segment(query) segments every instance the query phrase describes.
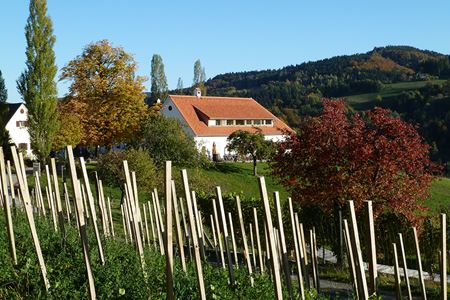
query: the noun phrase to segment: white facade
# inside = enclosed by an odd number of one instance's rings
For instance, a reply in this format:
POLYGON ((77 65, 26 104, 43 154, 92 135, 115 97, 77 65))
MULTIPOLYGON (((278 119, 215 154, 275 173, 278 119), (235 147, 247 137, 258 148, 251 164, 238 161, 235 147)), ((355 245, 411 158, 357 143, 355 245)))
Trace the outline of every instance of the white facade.
MULTIPOLYGON (((220 158, 224 158, 226 155, 231 154, 226 148, 228 143, 227 144, 227 140, 228 136, 197 136, 189 126, 187 122, 177 107, 169 96, 166 100, 160 112, 166 117, 173 118, 177 119, 183 126, 186 133, 194 138, 194 140, 199 151, 203 151, 209 156, 207 157, 212 157, 212 150, 215 144, 216 151, 220 158)), ((283 135, 279 134, 280 135, 265 135, 265 140, 271 140, 276 142, 283 139, 283 135)), ((208 120, 208 127, 216 126, 216 120, 208 120)), ((224 122, 227 120, 223 120, 224 122)))
POLYGON ((34 158, 31 148, 30 142, 30 138, 27 126, 28 116, 28 111, 24 104, 20 104, 20 105, 16 110, 7 123, 5 128, 9 131, 9 133, 11 140, 16 146, 20 151, 23 151, 24 155, 29 158, 34 158))

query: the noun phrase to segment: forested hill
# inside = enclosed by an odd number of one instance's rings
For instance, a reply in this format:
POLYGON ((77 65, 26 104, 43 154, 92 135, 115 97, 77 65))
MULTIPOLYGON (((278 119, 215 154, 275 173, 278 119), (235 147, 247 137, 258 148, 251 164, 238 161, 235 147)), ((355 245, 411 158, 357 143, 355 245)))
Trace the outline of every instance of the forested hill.
POLYGON ((382 90, 384 86, 393 83, 444 78, 450 77, 450 56, 431 51, 423 50, 407 46, 388 46, 375 49, 366 53, 341 56, 317 61, 288 66, 277 70, 269 70, 229 73, 216 76, 205 83, 208 95, 229 96, 241 96, 252 97, 271 110, 277 115, 285 119, 291 126, 295 126, 300 116, 317 114, 320 109, 320 97, 341 97, 359 94, 376 93, 382 90))

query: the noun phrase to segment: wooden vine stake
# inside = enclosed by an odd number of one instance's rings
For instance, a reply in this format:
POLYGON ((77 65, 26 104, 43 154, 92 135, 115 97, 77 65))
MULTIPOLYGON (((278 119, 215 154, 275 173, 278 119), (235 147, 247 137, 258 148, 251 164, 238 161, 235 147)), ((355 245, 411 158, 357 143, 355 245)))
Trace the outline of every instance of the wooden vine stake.
POLYGON ((197 235, 199 243, 201 256, 203 260, 206 260, 205 245, 204 236, 202 228, 202 222, 198 208, 197 204, 196 193, 193 191, 191 191, 191 200, 193 205, 194 217, 196 221, 197 235))
POLYGON ((447 239, 446 234, 447 229, 446 220, 446 214, 441 214, 441 219, 440 217, 441 225, 441 263, 440 268, 441 272, 440 276, 441 286, 441 299, 446 300, 447 298, 447 247, 446 243, 447 239))
POLYGON ((143 205, 142 203, 144 215, 145 231, 146 235, 147 245, 150 246, 150 238, 148 225, 147 218, 147 214, 146 210, 147 211, 145 203, 143 205))
POLYGON ((212 202, 213 204, 213 211, 215 222, 215 226, 216 228, 219 245, 220 255, 221 263, 224 270, 226 267, 224 255, 223 247, 222 243, 220 227, 219 223, 217 207, 216 202, 213 198, 212 202))
POLYGON ((292 200, 289 196, 288 201, 289 209, 291 225, 293 235, 294 245, 294 250, 297 268, 297 276, 299 287, 299 288, 301 299, 305 299, 304 290, 303 279, 303 275, 301 263, 301 259, 299 245, 298 241, 297 228, 295 220, 295 218, 293 210, 292 200))
POLYGON ((121 211, 123 227, 124 232, 125 242, 128 243, 127 232, 127 228, 125 219, 126 219, 125 213, 124 210, 124 206, 125 205, 121 204, 121 211))
POLYGON ((409 300, 412 300, 412 297, 410 284, 408 275, 408 271, 405 252, 403 241, 403 238, 401 233, 398 233, 400 246, 400 252, 401 250, 403 268, 405 281, 406 282, 408 297, 409 300))
POLYGON ((152 239, 155 249, 157 248, 156 240, 156 236, 155 231, 153 217, 152 207, 150 201, 148 201, 147 204, 150 218, 150 222, 152 235, 152 239))
POLYGON ((353 253, 354 253, 350 239, 350 233, 348 223, 346 219, 343 220, 344 224, 344 237, 347 250, 350 270, 351 275, 353 279, 353 283, 355 295, 356 295, 356 299, 360 299, 359 298, 358 279, 356 273, 356 268, 353 253))
POLYGON ((252 255, 252 259, 254 268, 256 269, 257 267, 256 259, 255 250, 254 242, 253 231, 252 223, 249 224, 250 237, 251 241, 252 255))
POLYGON ((313 230, 311 229, 309 230, 310 242, 310 253, 313 277, 313 285, 316 290, 318 290, 318 287, 317 282, 318 284, 317 271, 318 267, 316 263, 316 256, 315 258, 316 252, 316 246, 315 246, 313 230))
POLYGON ((228 217, 230 225, 231 236, 233 249, 234 259, 235 264, 236 268, 239 268, 239 263, 238 259, 236 243, 234 231, 234 227, 232 219, 232 216, 230 212, 228 212, 228 217))
POLYGON ((11 164, 9 160, 7 160, 7 168, 9 185, 11 194, 12 206, 14 210, 14 213, 16 210, 16 201, 14 185, 12 177, 11 164))
POLYGON ((158 206, 156 204, 156 200, 153 191, 152 196, 152 198, 154 211, 155 217, 156 229, 158 234, 158 238, 160 253, 161 255, 165 255, 164 245, 163 241, 162 232, 160 225, 161 224, 159 220, 159 215, 157 211, 158 210, 158 206))
POLYGON ((90 299, 96 299, 96 294, 94 280, 93 276, 89 257, 88 242, 85 219, 84 218, 82 198, 81 189, 77 176, 74 158, 72 148, 70 145, 67 148, 70 170, 74 192, 75 198, 75 202, 77 214, 80 235, 82 244, 82 248, 86 267, 88 279, 90 299))
POLYGON ((184 248, 183 238, 183 234, 181 228, 179 213, 178 202, 176 193, 175 182, 174 180, 171 181, 172 193, 172 200, 174 211, 175 220, 177 233, 177 241, 180 258, 182 269, 185 273, 187 271, 185 259, 184 248))
MULTIPOLYGON (((3 150, 0 146, 0 161, 1 183, 3 195, 3 203, 5 214, 5 218, 8 235, 9 241, 9 245, 11 257, 14 265, 17 265, 17 258, 14 233, 11 213, 10 206, 9 201, 10 203, 10 198, 8 192, 7 182, 7 178, 5 164, 3 150)), ((13 189, 13 187, 10 188, 13 189)))
POLYGON ((298 213, 294 213, 295 225, 296 227, 297 239, 299 246, 300 263, 303 276, 306 281, 306 286, 309 290, 310 283, 309 282, 309 274, 307 268, 306 242, 304 241, 303 224, 299 223, 298 217, 298 213))
POLYGON ((272 262, 272 266, 275 284, 274 285, 276 299, 280 300, 283 299, 282 294, 282 289, 279 270, 278 260, 274 258, 277 252, 275 246, 275 242, 273 230, 271 230, 273 226, 268 196, 264 177, 258 177, 260 192, 264 207, 265 215, 265 219, 267 226, 268 230, 268 237, 269 241, 270 251, 273 257, 272 262))
POLYGON ((414 242, 415 246, 417 260, 418 270, 419 280, 421 292, 421 295, 424 300, 428 299, 427 298, 424 279, 422 268, 421 256, 417 231, 415 227, 413 227, 414 242))
POLYGON ((224 234, 224 242, 225 250, 227 254, 227 260, 229 275, 230 284, 231 286, 235 286, 235 276, 233 268, 233 266, 229 244, 229 238, 227 222, 222 198, 221 189, 219 186, 216 186, 216 189, 215 189, 218 202, 219 202, 220 213, 222 222, 222 227, 224 234))
POLYGON ((166 250, 166 297, 168 299, 174 299, 173 280, 173 254, 172 219, 173 214, 172 209, 172 166, 171 161, 165 161, 165 204, 166 208, 165 212, 166 230, 165 240, 166 250))
POLYGON ((288 257, 286 244, 285 239, 284 228, 283 224, 281 206, 278 192, 274 192, 274 196, 276 209, 277 213, 278 226, 280 238, 281 248, 281 255, 286 284, 288 288, 290 298, 294 300, 294 298, 291 279, 289 262, 288 257))
POLYGON ((63 211, 60 194, 58 179, 57 175, 56 168, 55 158, 51 158, 51 165, 53 181, 54 186, 54 190, 56 198, 56 202, 59 228, 60 228, 62 237, 64 240, 65 235, 64 222, 64 218, 63 211))
POLYGON ((145 278, 147 278, 147 274, 145 270, 145 262, 142 242, 139 225, 136 221, 137 215, 137 211, 140 207, 135 207, 134 195, 133 188, 131 182, 130 174, 127 161, 125 159, 123 162, 124 171, 125 175, 129 206, 131 209, 132 224, 133 228, 132 229, 135 234, 135 240, 136 246, 140 259, 142 270, 145 278))
POLYGON ((369 240, 369 291, 371 295, 377 293, 377 283, 378 279, 377 274, 377 262, 376 253, 375 236, 375 232, 373 214, 373 208, 372 201, 366 201, 367 215, 368 234, 369 240))
POLYGON ((398 259, 397 248, 395 243, 393 243, 392 246, 393 246, 394 260, 394 273, 396 289, 396 295, 397 299, 402 299, 401 286, 401 281, 399 268, 398 259))
POLYGON ((24 203, 24 207, 32 236, 33 241, 37 256, 44 282, 47 292, 50 287, 47 277, 47 272, 45 264, 42 253, 40 244, 35 225, 30 199, 27 181, 24 171, 21 166, 21 162, 19 162, 19 158, 17 154, 16 146, 11 146, 11 150, 16 171, 17 178, 19 182, 20 191, 22 195, 24 203))
POLYGON ((100 235, 97 224, 97 216, 95 207, 94 200, 91 190, 85 162, 83 157, 80 157, 80 163, 83 177, 86 189, 90 212, 91 212, 91 218, 97 243, 99 255, 102 265, 105 263, 105 259, 100 235))
POLYGON ((258 219, 257 212, 256 208, 253 208, 253 213, 255 225, 255 229, 256 241, 257 246, 258 260, 260 271, 261 274, 264 273, 264 269, 262 253, 261 243, 259 231, 259 223, 258 219))
POLYGON ((238 216, 240 224, 241 233, 243 241, 244 249, 244 255, 247 265, 248 270, 250 275, 251 285, 252 287, 254 284, 254 279, 252 275, 252 266, 250 258, 249 251, 244 223, 243 217, 240 200, 239 196, 236 196, 236 201, 238 213, 238 216))
POLYGON ((114 239, 115 237, 114 226, 113 221, 111 207, 111 202, 109 197, 107 197, 108 210, 109 214, 110 226, 111 233, 113 237, 114 239))
POLYGON ((352 245, 353 250, 356 251, 356 255, 355 259, 357 268, 356 273, 358 276, 358 286, 360 289, 359 295, 365 299, 368 299, 368 292, 362 256, 360 245, 358 229, 357 225, 355 209, 354 208, 354 204, 352 200, 350 200, 349 205, 351 221, 351 227, 353 235, 351 239, 352 245))
POLYGON ((190 230, 192 237, 194 248, 194 252, 197 277, 199 292, 200 299, 206 300, 206 294, 204 284, 203 273, 201 259, 199 249, 198 241, 195 226, 196 226, 192 209, 191 197, 189 185, 188 180, 187 173, 184 168, 181 172, 184 190, 187 203, 187 207, 189 219, 190 230))

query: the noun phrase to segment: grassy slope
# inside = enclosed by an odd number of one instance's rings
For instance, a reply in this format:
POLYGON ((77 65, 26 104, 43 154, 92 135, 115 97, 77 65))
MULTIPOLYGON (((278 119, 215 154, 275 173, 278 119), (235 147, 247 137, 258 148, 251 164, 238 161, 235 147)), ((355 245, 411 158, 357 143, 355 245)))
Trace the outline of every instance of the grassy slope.
POLYGON ((450 204, 450 178, 440 178, 433 183, 430 192, 431 196, 431 200, 426 202, 425 205, 430 208, 430 213, 438 213, 443 208, 447 208, 450 204))
MULTIPOLYGON (((259 190, 257 180, 252 174, 252 164, 248 163, 225 163, 219 165, 215 168, 207 170, 200 170, 200 172, 210 180, 215 185, 221 185, 223 192, 243 192, 245 196, 254 197, 259 197, 259 190)), ((431 199, 424 204, 430 209, 430 213, 434 214, 439 212, 442 208, 450 205, 450 178, 440 178, 434 181, 430 189, 431 199)), ((259 163, 258 165, 260 175, 265 175, 267 186, 269 193, 276 191, 280 192, 281 199, 286 199, 288 196, 286 189, 275 181, 272 177, 268 176, 269 171, 269 167, 267 163, 259 163)))
MULTIPOLYGON (((215 167, 205 170, 200 170, 201 174, 210 181, 210 184, 214 186, 221 186, 222 192, 227 193, 231 192, 242 193, 248 197, 260 197, 259 189, 257 177, 253 176, 253 163, 218 163, 215 167)), ((268 192, 279 191, 281 199, 285 199, 289 196, 284 187, 277 183, 269 174, 270 170, 268 163, 261 163, 263 162, 257 164, 258 174, 265 177, 268 192)))
MULTIPOLYGON (((345 97, 346 101, 354 108, 360 110, 366 109, 375 106, 375 100, 378 95, 384 98, 382 99, 398 95, 405 91, 413 90, 418 89, 426 85, 428 81, 414 81, 412 82, 404 82, 389 84, 385 85, 380 92, 376 93, 369 93, 350 96, 345 97)), ((433 83, 440 83, 442 84, 445 80, 434 80, 433 83)))

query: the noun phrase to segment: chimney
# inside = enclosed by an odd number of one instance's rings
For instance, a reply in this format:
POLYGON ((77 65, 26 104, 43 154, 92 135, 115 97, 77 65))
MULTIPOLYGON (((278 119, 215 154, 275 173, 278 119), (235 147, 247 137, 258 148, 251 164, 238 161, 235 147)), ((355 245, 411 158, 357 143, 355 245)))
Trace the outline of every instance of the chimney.
POLYGON ((194 96, 196 96, 198 98, 202 97, 201 96, 201 92, 200 88, 195 88, 194 92, 194 96))

